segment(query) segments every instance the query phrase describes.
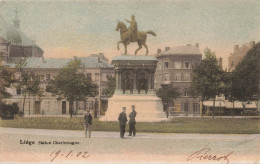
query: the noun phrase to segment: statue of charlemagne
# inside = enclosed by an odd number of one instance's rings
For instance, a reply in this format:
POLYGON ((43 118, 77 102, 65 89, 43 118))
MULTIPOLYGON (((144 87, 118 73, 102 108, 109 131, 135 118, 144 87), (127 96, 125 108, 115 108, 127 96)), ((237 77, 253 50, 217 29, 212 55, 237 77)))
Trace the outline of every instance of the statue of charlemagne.
POLYGON ((129 29, 128 32, 128 40, 127 44, 130 44, 130 42, 136 42, 137 40, 137 36, 138 28, 137 23, 135 19, 135 17, 133 14, 131 17, 131 21, 130 21, 126 19, 125 19, 129 24, 130 22, 130 25, 128 29, 129 29))
POLYGON ((149 51, 148 52, 148 47, 146 44, 147 34, 152 34, 150 35, 156 36, 156 34, 152 31, 151 30, 145 31, 138 31, 137 23, 133 14, 131 17, 131 21, 125 19, 130 25, 128 29, 124 22, 118 21, 117 25, 116 30, 120 32, 120 39, 121 39, 117 44, 117 48, 119 51, 119 44, 121 43, 124 45, 125 49, 124 55, 128 54, 127 53, 127 44, 128 46, 131 42, 135 42, 138 44, 138 48, 135 51, 135 56, 137 53, 142 47, 143 45, 146 49, 146 55, 148 55, 149 51))

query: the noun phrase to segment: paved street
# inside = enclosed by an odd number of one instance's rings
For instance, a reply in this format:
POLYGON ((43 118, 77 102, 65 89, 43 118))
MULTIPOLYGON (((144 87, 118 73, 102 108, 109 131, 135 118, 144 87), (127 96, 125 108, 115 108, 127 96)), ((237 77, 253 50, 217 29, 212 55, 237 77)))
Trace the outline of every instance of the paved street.
POLYGON ((63 130, 22 129, 10 128, 0 128, 0 163, 18 163, 22 161, 26 163, 28 162, 51 163, 103 163, 107 164, 116 163, 171 163, 218 163, 220 164, 231 163, 235 164, 240 163, 250 164, 251 163, 260 163, 260 134, 246 135, 243 134, 239 135, 205 134, 167 134, 145 133, 137 133, 136 137, 127 137, 120 140, 118 132, 92 132, 92 139, 84 138, 83 131, 63 130))

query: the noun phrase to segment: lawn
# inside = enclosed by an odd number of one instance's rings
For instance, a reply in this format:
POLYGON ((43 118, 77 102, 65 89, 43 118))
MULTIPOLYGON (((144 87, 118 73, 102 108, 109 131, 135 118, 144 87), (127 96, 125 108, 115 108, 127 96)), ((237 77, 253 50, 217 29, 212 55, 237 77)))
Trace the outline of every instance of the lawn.
MULTIPOLYGON (((173 118, 170 122, 152 123, 137 123, 136 128, 138 132, 144 132, 167 133, 201 133, 224 134, 260 134, 260 119, 250 119, 246 118, 244 119, 240 118, 234 119, 228 118, 219 118, 215 119, 209 118, 173 118)), ((82 122, 84 118, 69 118, 55 117, 21 118, 19 117, 13 120, 0 120, 0 127, 26 128, 51 129, 76 130, 83 130, 82 122)), ((119 126, 118 122, 102 122, 95 119, 93 120, 92 131, 119 131, 119 126)), ((126 129, 128 131, 128 125, 126 129)))

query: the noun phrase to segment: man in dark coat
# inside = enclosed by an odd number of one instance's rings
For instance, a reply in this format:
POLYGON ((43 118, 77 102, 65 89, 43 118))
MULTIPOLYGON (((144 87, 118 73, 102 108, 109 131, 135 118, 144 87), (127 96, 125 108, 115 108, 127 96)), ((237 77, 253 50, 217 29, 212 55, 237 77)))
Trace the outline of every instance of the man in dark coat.
POLYGON ((132 105, 132 111, 129 115, 130 120, 129 121, 129 136, 131 136, 133 132, 133 136, 135 136, 136 135, 136 131, 135 126, 136 122, 135 118, 137 114, 137 112, 135 110, 135 105, 132 105))
POLYGON ((127 117, 125 111, 126 111, 126 107, 123 107, 122 110, 122 112, 120 113, 118 118, 120 126, 120 138, 122 138, 123 140, 125 132, 125 128, 127 120, 127 117))
POLYGON ((92 114, 91 116, 90 111, 91 110, 87 109, 87 112, 84 117, 84 124, 85 136, 87 139, 87 135, 90 139, 91 135, 91 131, 92 119, 92 114), (87 134, 88 132, 88 135, 87 134))

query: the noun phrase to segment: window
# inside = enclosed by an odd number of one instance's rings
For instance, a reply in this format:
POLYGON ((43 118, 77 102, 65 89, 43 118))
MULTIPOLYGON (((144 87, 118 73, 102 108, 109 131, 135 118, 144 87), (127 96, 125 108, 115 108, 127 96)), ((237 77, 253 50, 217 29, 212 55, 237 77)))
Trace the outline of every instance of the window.
POLYGON ((50 101, 47 101, 47 104, 49 110, 50 108, 50 101))
POLYGON ((168 68, 169 64, 169 62, 164 62, 164 68, 168 68))
POLYGON ((181 80, 179 81, 184 81, 184 75, 185 74, 181 73, 181 80))
POLYGON ((88 73, 86 74, 87 78, 88 78, 92 80, 92 74, 90 73, 88 73))
POLYGON ((50 74, 47 74, 46 77, 46 81, 50 81, 50 74))
POLYGON ((170 74, 166 73, 164 75, 164 81, 169 81, 169 75, 170 74))
POLYGON ((187 97, 188 97, 188 91, 186 89, 184 92, 184 96, 187 97))
POLYGON ((184 111, 186 111, 186 113, 189 109, 188 110, 189 104, 188 103, 184 103, 184 111))
POLYGON ((175 68, 180 69, 182 64, 181 62, 176 62, 174 63, 175 67, 175 68))
POLYGON ((199 104, 195 103, 193 105, 193 111, 196 112, 198 111, 198 105, 199 104))
POLYGON ((181 81, 181 75, 180 74, 176 74, 175 77, 175 81, 181 81))
POLYGON ((95 81, 98 81, 99 79, 99 73, 95 73, 95 81))
POLYGON ((21 94, 21 89, 19 88, 17 89, 16 90, 16 94, 19 95, 21 94))
POLYGON ((188 69, 190 68, 190 63, 188 62, 183 63, 185 64, 185 68, 188 69))
POLYGON ((184 77, 185 82, 186 81, 190 81, 190 74, 185 74, 184 77))

